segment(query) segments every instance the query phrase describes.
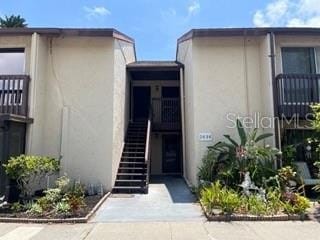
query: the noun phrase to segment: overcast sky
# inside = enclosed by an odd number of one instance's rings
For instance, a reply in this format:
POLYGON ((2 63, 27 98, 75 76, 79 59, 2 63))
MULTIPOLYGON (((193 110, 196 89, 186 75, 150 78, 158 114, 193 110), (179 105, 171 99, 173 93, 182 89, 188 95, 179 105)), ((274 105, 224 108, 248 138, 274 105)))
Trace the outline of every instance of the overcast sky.
POLYGON ((176 40, 184 33, 192 28, 231 27, 300 26, 320 26, 320 0, 195 0, 72 0, 54 0, 50 1, 30 0, 0 0, 0 15, 20 14, 26 19, 30 27, 73 27, 114 28, 136 39, 137 55, 139 60, 166 59, 171 60, 175 58, 176 40))

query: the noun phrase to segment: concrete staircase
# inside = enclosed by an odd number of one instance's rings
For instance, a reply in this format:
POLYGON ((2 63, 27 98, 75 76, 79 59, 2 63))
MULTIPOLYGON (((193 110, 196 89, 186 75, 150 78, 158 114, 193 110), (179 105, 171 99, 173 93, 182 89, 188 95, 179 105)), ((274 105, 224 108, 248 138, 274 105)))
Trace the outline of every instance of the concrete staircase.
POLYGON ((125 144, 120 163, 116 179, 115 184, 112 191, 114 193, 147 193, 148 189, 148 173, 147 169, 148 167, 145 158, 147 131, 148 124, 147 121, 139 121, 137 122, 132 122, 129 124, 125 141, 125 144))

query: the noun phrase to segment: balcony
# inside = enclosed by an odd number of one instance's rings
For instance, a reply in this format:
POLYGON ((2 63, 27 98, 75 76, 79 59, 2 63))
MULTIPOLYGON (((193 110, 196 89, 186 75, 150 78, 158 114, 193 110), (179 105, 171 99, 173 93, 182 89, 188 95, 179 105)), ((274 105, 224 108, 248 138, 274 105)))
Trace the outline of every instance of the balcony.
POLYGON ((26 75, 0 75, 0 116, 16 116, 28 118, 28 90, 30 78, 26 75))
POLYGON ((278 116, 282 118, 286 118, 297 117, 301 119, 306 119, 312 111, 309 105, 320 103, 319 89, 320 87, 320 74, 279 74, 276 78, 275 90, 276 96, 277 108, 277 112, 278 116))
POLYGON ((153 98, 152 101, 152 130, 155 131, 180 131, 181 129, 181 120, 180 99, 178 98, 153 98))

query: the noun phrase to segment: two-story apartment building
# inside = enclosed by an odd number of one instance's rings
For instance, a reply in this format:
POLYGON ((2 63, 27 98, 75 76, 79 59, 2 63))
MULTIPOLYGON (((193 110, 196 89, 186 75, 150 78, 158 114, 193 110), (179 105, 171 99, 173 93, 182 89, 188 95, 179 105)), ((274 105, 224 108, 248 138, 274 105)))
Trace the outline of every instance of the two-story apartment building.
POLYGON ((61 173, 66 173, 73 178, 79 178, 86 184, 101 183, 105 189, 117 192, 146 192, 150 175, 174 174, 183 176, 191 184, 197 185, 197 170, 207 146, 222 139, 223 134, 235 134, 232 124, 236 117, 252 117, 254 126, 260 127, 262 131, 274 133, 275 137, 269 140, 269 144, 280 146, 295 126, 282 120, 297 115, 300 120, 306 120, 310 104, 319 102, 318 73, 320 69, 320 29, 308 28, 255 28, 233 29, 196 29, 190 31, 178 39, 176 61, 136 61, 134 40, 113 29, 61 29, 27 28, 23 29, 0 29, 0 120, 1 162, 7 161, 8 156, 22 153, 53 156, 61 160, 61 173))

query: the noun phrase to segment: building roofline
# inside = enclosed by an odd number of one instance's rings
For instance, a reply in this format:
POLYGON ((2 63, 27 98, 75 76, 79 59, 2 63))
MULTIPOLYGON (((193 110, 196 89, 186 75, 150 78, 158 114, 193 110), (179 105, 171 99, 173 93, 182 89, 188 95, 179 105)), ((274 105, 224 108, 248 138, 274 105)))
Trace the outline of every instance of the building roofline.
POLYGON ((134 39, 122 33, 115 29, 111 28, 0 28, 0 36, 17 36, 32 35, 33 33, 37 33, 41 35, 56 36, 74 36, 95 37, 111 37, 132 43, 134 43, 134 39))
POLYGON ((155 70, 159 69, 176 70, 182 68, 183 68, 183 64, 177 61, 138 61, 134 62, 127 64, 127 69, 130 70, 155 70))
POLYGON ((178 44, 182 42, 193 38, 200 37, 218 37, 241 36, 262 36, 272 32, 276 35, 320 35, 320 28, 292 28, 281 27, 277 28, 216 28, 196 29, 192 29, 183 35, 178 39, 178 44))

